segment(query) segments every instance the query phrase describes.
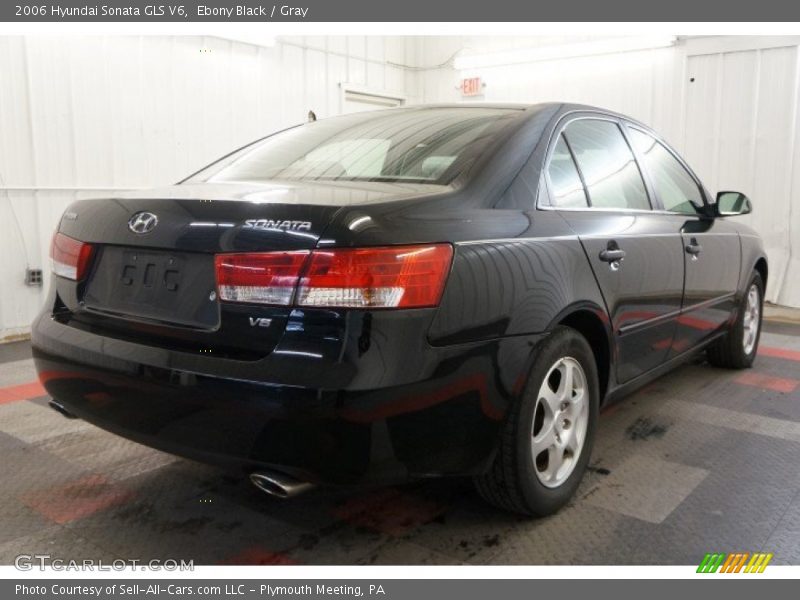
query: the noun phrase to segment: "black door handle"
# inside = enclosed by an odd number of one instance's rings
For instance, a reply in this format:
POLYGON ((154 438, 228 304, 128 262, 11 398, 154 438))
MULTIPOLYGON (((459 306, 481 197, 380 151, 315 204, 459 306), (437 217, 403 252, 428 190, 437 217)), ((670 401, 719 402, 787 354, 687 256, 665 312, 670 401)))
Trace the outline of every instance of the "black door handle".
POLYGON ((618 261, 623 260, 627 253, 623 250, 618 248, 612 249, 607 249, 600 252, 599 255, 600 260, 611 263, 618 261))
POLYGON ((699 244, 695 238, 691 238, 690 243, 685 246, 686 252, 690 254, 695 256, 699 254, 703 251, 702 245, 699 244))

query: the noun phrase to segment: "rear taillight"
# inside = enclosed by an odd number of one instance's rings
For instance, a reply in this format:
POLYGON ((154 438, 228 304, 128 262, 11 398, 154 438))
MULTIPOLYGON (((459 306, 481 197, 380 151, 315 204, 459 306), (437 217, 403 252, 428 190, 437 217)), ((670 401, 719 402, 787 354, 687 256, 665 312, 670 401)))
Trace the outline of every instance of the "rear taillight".
POLYGON ((405 246, 353 249, 332 249, 297 252, 277 252, 216 255, 216 265, 219 296, 222 301, 259 303, 289 306, 359 308, 417 308, 438 306, 452 260, 453 249, 448 243, 422 246, 405 246))
POLYGON ((298 291, 297 304, 301 306, 372 308, 413 308, 430 307, 438 305, 449 269, 452 256, 452 248, 449 244, 424 246, 318 250, 312 253, 300 283, 298 291))
POLYGON ((287 252, 222 254, 215 257, 218 292, 220 299, 224 301, 269 304, 286 306, 291 304, 300 275, 310 251, 287 252))
POLYGON ((92 245, 87 243, 76 240, 61 233, 56 233, 52 238, 50 254, 52 262, 52 270, 54 274, 75 281, 80 281, 84 279, 88 271, 94 249, 92 245))

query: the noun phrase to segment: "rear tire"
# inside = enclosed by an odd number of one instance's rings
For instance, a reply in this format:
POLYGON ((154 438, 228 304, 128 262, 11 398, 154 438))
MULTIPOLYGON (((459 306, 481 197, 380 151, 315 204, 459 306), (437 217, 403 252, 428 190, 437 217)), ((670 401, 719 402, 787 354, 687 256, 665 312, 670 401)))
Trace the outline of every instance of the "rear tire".
POLYGON ((488 502, 502 509, 526 515, 543 516, 554 513, 568 502, 575 492, 586 469, 592 450, 599 412, 599 389, 597 369, 593 353, 586 339, 572 328, 559 326, 540 344, 524 391, 516 403, 511 406, 501 436, 499 450, 489 471, 473 479, 479 494, 488 502))
POLYGON ((760 339, 763 309, 764 286, 760 273, 754 271, 749 281, 737 312, 736 320, 727 333, 707 350, 707 357, 710 364, 717 367, 736 369, 742 369, 751 367, 756 356, 760 339))

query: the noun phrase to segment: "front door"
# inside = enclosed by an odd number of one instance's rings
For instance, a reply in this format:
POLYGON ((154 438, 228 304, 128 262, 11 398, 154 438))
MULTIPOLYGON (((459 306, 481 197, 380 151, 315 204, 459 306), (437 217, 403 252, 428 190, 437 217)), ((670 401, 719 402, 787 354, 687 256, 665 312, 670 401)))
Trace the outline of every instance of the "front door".
POLYGON ((685 249, 686 274, 683 307, 674 344, 675 353, 697 345, 727 325, 735 309, 735 292, 738 287, 741 257, 740 238, 731 225, 723 220, 690 218, 684 221, 681 227, 685 249))
POLYGON ((677 355, 701 343, 727 324, 735 308, 734 294, 738 286, 741 259, 740 240, 737 231, 723 220, 712 219, 704 214, 704 193, 701 185, 674 153, 647 133, 629 126, 629 137, 646 166, 654 191, 665 212, 664 220, 669 220, 672 228, 681 233, 684 253, 685 281, 683 303, 671 355, 677 355))

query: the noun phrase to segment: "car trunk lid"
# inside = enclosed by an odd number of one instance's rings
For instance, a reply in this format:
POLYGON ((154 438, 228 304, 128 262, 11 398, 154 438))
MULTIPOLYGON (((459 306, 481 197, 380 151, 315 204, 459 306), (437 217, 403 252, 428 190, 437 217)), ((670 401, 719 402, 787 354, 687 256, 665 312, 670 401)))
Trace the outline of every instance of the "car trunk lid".
POLYGON ((168 348, 238 358, 260 358, 272 351, 279 341, 291 313, 290 307, 224 303, 217 298, 214 256, 219 253, 311 250, 316 246, 335 213, 344 206, 420 195, 425 186, 360 183, 347 185, 334 183, 326 184, 215 184, 181 185, 151 191, 131 193, 114 198, 80 201, 70 206, 61 221, 60 233, 95 246, 94 258, 86 280, 78 283, 57 277, 56 285, 62 309, 60 317, 79 327, 112 336, 155 344, 168 348))

